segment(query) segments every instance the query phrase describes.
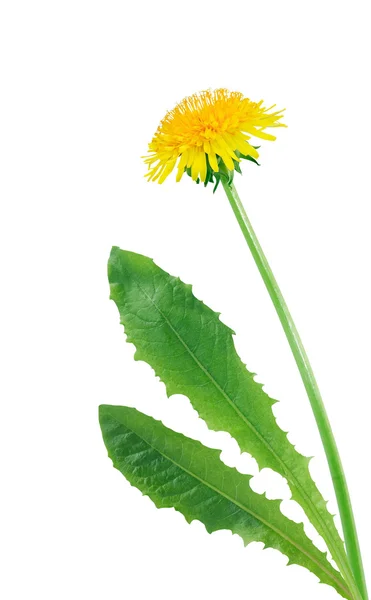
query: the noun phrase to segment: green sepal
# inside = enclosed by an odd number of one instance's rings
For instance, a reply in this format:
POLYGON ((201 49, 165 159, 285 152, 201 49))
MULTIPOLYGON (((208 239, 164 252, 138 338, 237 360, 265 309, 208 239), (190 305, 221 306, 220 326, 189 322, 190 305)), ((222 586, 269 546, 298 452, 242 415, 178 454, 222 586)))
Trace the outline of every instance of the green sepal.
POLYGON ((256 159, 253 157, 249 155, 241 155, 241 159, 242 157, 243 159, 248 160, 254 163, 258 166, 260 166, 260 162, 259 164, 256 159))
POLYGON ((233 159, 234 165, 234 170, 238 173, 242 175, 241 166, 240 168, 240 163, 238 161, 234 160, 233 159))
MULTIPOLYGON (((241 153, 238 151, 235 152, 238 157, 245 160, 248 160, 254 163, 259 166, 261 166, 260 165, 255 158, 250 155, 245 155, 241 153)), ((260 147, 255 147, 253 148, 257 149, 260 147)))

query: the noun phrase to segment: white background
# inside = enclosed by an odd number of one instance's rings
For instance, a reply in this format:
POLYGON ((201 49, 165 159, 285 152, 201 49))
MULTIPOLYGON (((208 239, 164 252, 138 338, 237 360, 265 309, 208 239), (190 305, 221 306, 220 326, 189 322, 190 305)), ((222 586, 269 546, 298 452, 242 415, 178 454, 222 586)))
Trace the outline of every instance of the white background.
MULTIPOLYGON (((112 468, 101 439, 96 410, 101 402, 133 405, 211 446, 224 448, 224 460, 256 475, 255 462, 240 454, 226 434, 208 433, 184 397, 168 398, 148 365, 134 362, 114 305, 108 298, 106 264, 111 244, 152 256, 160 266, 194 285, 194 293, 221 314, 223 320, 237 331, 236 344, 241 356, 272 396, 283 401, 275 409, 279 422, 302 453, 316 456, 310 468, 335 512, 329 478, 308 402, 277 319, 222 190, 214 195, 186 178, 178 185, 171 176, 163 186, 146 183, 141 159, 161 117, 181 98, 201 89, 224 86, 286 109, 287 130, 278 130, 277 142, 263 142, 260 168, 247 164, 236 183, 296 320, 320 384, 341 451, 353 499, 367 571, 371 568, 369 503, 370 409, 370 155, 369 22, 367 1, 236 1, 140 2, 80 0, 22 2, 7 0, 1 4, 0 26, 1 64, 1 320, 2 366, 1 453, 3 574, 0 585, 5 600, 99 600, 112 597, 140 599, 236 598, 335 599, 337 594, 299 566, 285 567, 286 557, 255 543, 244 549, 240 539, 224 531, 209 536, 200 522, 188 526, 182 516, 172 510, 159 511, 112 468)), ((280 479, 263 472, 253 480, 254 489, 285 499, 281 510, 300 520, 303 513, 290 503, 288 489, 280 479)))

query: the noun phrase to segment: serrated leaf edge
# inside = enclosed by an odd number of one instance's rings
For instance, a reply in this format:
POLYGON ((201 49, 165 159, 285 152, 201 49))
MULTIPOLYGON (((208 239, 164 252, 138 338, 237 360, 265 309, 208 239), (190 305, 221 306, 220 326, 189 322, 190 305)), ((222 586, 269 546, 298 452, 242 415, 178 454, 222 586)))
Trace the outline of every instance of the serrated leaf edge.
MULTIPOLYGON (((350 593, 339 573, 339 579, 336 578, 333 573, 326 568, 327 559, 326 553, 316 548, 316 551, 323 557, 325 565, 323 564, 279 529, 273 526, 263 518, 247 507, 217 488, 186 468, 164 452, 155 447, 146 439, 140 436, 136 431, 131 430, 153 449, 167 460, 186 473, 230 502, 262 523, 284 539, 317 565, 331 579, 336 583, 337 587, 343 590, 345 599, 350 597, 350 593)), ((209 527, 196 518, 189 518, 179 509, 173 507, 174 511, 181 514, 188 524, 197 521, 201 523, 209 534, 219 531, 231 531, 232 535, 237 535, 242 541, 245 547, 256 542, 253 540, 246 542, 242 537, 238 531, 234 531, 234 527, 228 528, 223 527, 219 528, 209 527)), ((305 532, 304 524, 302 522, 296 523, 284 515, 281 510, 282 500, 276 499, 272 500, 267 497, 266 493, 259 494, 250 487, 251 491, 258 496, 264 497, 266 501, 275 506, 287 520, 294 522, 311 544, 315 547, 313 543, 308 537, 305 532)), ((316 577, 321 584, 328 585, 328 583, 322 580, 316 573, 290 559, 283 551, 278 549, 273 545, 258 541, 263 545, 262 550, 267 549, 272 549, 287 557, 287 561, 286 566, 296 565, 309 571, 312 575, 316 577)), ((127 479, 130 486, 138 490, 142 496, 147 497, 159 509, 167 508, 160 505, 156 500, 152 499, 149 493, 144 493, 127 479)), ((226 468, 235 471, 250 481, 254 476, 240 473, 236 468, 225 465, 226 468)), ((191 439, 202 447, 204 447, 200 441, 193 438, 189 438, 180 432, 176 432, 178 436, 186 439, 191 439)), ((108 449, 108 456, 111 460, 114 468, 121 473, 120 468, 115 464, 115 460, 108 449)), ((156 419, 150 417, 154 422, 159 423, 165 428, 167 428, 161 419, 156 419)), ((219 457, 219 461, 222 452, 221 450, 213 449, 219 457)), ((141 413, 137 409, 130 407, 132 412, 141 413)), ((109 405, 104 405, 100 408, 109 408, 109 405)), ((111 415, 113 419, 117 419, 117 415, 111 415)))

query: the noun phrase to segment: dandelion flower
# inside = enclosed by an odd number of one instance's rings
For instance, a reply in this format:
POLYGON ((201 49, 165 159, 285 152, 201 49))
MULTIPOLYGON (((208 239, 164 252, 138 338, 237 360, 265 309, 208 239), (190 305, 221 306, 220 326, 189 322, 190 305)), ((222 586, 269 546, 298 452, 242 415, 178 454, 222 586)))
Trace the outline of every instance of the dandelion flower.
POLYGON ((148 156, 144 158, 149 170, 147 174, 148 179, 162 184, 177 164, 177 173, 176 180, 180 181, 185 171, 196 181, 206 182, 225 165, 229 171, 240 170, 239 165, 241 157, 256 161, 258 157, 257 148, 250 144, 251 137, 267 140, 276 140, 275 136, 266 132, 267 128, 285 126, 280 121, 283 111, 272 111, 275 105, 269 108, 265 108, 262 101, 256 103, 245 97, 239 92, 231 92, 225 89, 218 89, 213 91, 209 90, 187 97, 172 110, 168 112, 160 124, 148 148, 148 156))

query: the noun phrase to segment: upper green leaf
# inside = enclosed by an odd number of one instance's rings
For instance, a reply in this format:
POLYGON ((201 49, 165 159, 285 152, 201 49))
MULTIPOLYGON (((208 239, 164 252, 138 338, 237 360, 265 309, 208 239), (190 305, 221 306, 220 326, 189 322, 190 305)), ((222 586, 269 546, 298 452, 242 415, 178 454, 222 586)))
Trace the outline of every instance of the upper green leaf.
POLYGON ((260 468, 268 467, 279 473, 287 479, 294 499, 302 506, 308 517, 326 543, 341 572, 349 575, 349 568, 343 545, 325 502, 310 476, 308 466, 309 460, 298 453, 288 440, 286 435, 278 426, 272 411, 273 400, 263 391, 262 386, 254 380, 254 375, 248 371, 236 353, 231 330, 219 320, 219 316, 193 295, 192 288, 161 269, 149 258, 113 247, 109 262, 109 279, 111 287, 111 297, 117 305, 128 340, 137 347, 135 359, 149 363, 166 386, 168 395, 183 394, 188 397, 201 418, 205 420, 210 429, 229 432, 237 441, 242 451, 249 452, 257 461, 260 468))
POLYGON ((350 597, 339 573, 328 562, 325 554, 319 551, 305 535, 302 524, 297 524, 284 517, 280 511, 280 501, 271 501, 253 492, 249 484, 251 477, 240 474, 237 470, 229 468, 219 459, 220 451, 210 449, 197 442, 167 428, 161 423, 131 408, 102 405, 100 409, 100 420, 104 441, 113 464, 130 482, 153 500, 157 507, 173 507, 184 515, 188 522, 197 519, 204 523, 208 532, 227 529, 241 536, 245 545, 253 541, 263 542, 265 546, 279 550, 289 558, 289 564, 296 564, 305 567, 318 576, 321 582, 331 585, 343 596, 350 597))

